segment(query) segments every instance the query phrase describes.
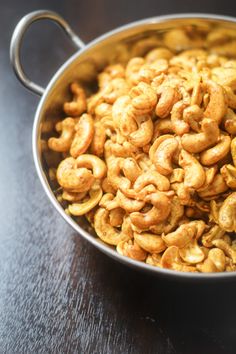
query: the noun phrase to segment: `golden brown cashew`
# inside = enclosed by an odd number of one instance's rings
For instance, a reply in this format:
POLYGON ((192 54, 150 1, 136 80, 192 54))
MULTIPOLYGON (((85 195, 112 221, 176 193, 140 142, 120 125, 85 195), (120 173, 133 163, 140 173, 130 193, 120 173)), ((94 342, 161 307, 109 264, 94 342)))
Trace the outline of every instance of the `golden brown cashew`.
POLYGON ((106 165, 103 160, 94 155, 86 154, 84 154, 77 157, 76 161, 77 167, 83 167, 87 168, 92 169, 93 173, 93 176, 96 178, 101 179, 106 176, 107 169, 106 165))
POLYGON ((211 184, 207 186, 204 190, 200 190, 198 193, 201 198, 207 198, 211 197, 216 196, 227 191, 228 187, 224 180, 224 179, 221 174, 216 174, 211 184))
POLYGON ((157 138, 151 146, 149 150, 149 157, 152 162, 154 162, 155 156, 156 151, 161 143, 165 140, 170 139, 168 138, 173 138, 173 135, 167 134, 163 135, 162 135, 157 138))
POLYGON ((154 90, 151 86, 143 82, 140 82, 137 86, 133 87, 130 92, 130 96, 132 99, 132 105, 136 114, 141 115, 149 114, 155 106, 157 101, 157 95, 154 90))
POLYGON ((223 87, 218 84, 214 81, 210 80, 206 80, 203 84, 203 86, 207 91, 209 93, 210 99, 206 109, 204 112, 204 116, 213 119, 214 119, 219 125, 221 121, 227 110, 227 107, 225 95, 223 87))
POLYGON ((170 183, 168 179, 169 178, 167 178, 156 171, 151 171, 151 170, 148 172, 146 172, 140 175, 135 182, 133 187, 136 192, 141 192, 144 187, 150 184, 152 184, 160 191, 168 191, 170 187, 170 183))
POLYGON ((91 143, 91 150, 92 154, 96 155, 100 157, 103 155, 104 151, 104 147, 106 139, 106 135, 105 128, 100 122, 96 122, 94 126, 94 132, 93 139, 91 143))
POLYGON ((142 230, 147 228, 155 224, 168 218, 171 208, 171 204, 169 199, 164 193, 158 192, 156 192, 154 197, 151 197, 152 204, 154 205, 150 210, 145 213, 138 212, 134 212, 130 214, 131 222, 137 227, 142 230))
POLYGON ((131 84, 134 85, 138 83, 140 79, 139 74, 139 72, 141 68, 144 63, 145 62, 143 58, 139 57, 135 57, 137 58, 132 58, 128 63, 126 68, 126 72, 125 73, 127 81, 131 84))
POLYGON ((227 86, 234 90, 236 89, 236 68, 230 67, 217 67, 212 69, 212 77, 214 81, 223 86, 227 86))
POLYGON ((70 152, 71 156, 75 158, 84 153, 88 148, 92 141, 94 134, 94 122, 90 114, 83 114, 80 118, 78 122, 75 127, 76 132, 70 148, 70 152))
POLYGON ((234 265, 235 263, 236 265, 236 253, 235 249, 230 246, 227 242, 221 239, 217 239, 212 241, 213 245, 222 250, 226 255, 232 259, 234 265))
POLYGON ((153 254, 149 254, 146 259, 146 263, 153 266, 157 266, 161 268, 162 267, 160 263, 162 255, 160 254, 156 254, 157 253, 153 254))
POLYGON ((182 206, 183 205, 193 206, 195 203, 192 199, 192 195, 194 191, 192 188, 188 187, 181 182, 180 183, 176 182, 178 183, 173 183, 171 184, 171 188, 175 191, 182 206))
POLYGON ((236 138, 234 138, 233 140, 232 138, 231 145, 231 153, 234 165, 235 167, 236 165, 236 138))
POLYGON ((189 153, 183 149, 182 149, 179 156, 179 165, 183 168, 185 172, 184 185, 191 188, 197 189, 201 187, 204 184, 206 176, 205 177, 205 172, 203 168, 196 158, 194 157, 189 153))
POLYGON ((178 149, 179 145, 178 141, 173 137, 165 140, 159 145, 155 153, 154 157, 154 161, 157 171, 163 175, 168 175, 172 173, 173 171, 172 162, 173 156, 176 152, 177 148, 178 149))
POLYGON ((169 269, 178 270, 176 271, 196 272, 195 267, 184 264, 181 260, 179 255, 179 251, 178 247, 172 246, 170 247, 168 247, 164 253, 163 253, 160 264, 161 264, 161 267, 169 269))
POLYGON ((170 113, 173 107, 173 106, 180 98, 178 91, 170 86, 160 86, 162 87, 158 88, 158 92, 157 92, 160 97, 156 106, 155 111, 156 115, 161 118, 166 118, 170 113))
POLYGON ((213 246, 212 241, 215 239, 220 239, 225 235, 225 231, 221 229, 218 225, 214 225, 207 233, 203 234, 202 238, 201 239, 202 244, 206 247, 211 247, 213 246))
POLYGON ((117 202, 120 207, 129 213, 135 212, 140 210, 144 207, 145 203, 144 201, 138 200, 133 199, 129 198, 119 190, 117 191, 116 200, 117 202))
POLYGON ((221 171, 221 175, 222 175, 228 187, 235 190, 236 188, 236 167, 233 166, 229 164, 227 164, 223 166, 220 171, 221 171))
POLYGON ((220 207, 219 212, 219 217, 218 222, 220 227, 224 230, 228 232, 236 232, 236 192, 233 192, 225 199, 222 206, 220 207))
POLYGON ((230 149, 231 140, 229 136, 221 134, 220 141, 213 147, 205 151, 203 151, 200 155, 200 160, 203 165, 209 166, 214 164, 220 161, 221 160, 229 153, 230 149))
POLYGON ((226 115, 223 118, 224 127, 225 129, 229 134, 236 135, 236 116, 235 112, 231 109, 228 108, 226 115))
POLYGON ((117 246, 117 252, 122 255, 136 260, 143 261, 145 260, 147 256, 147 252, 140 247, 134 240, 130 240, 126 241, 121 241, 117 246))
POLYGON ((137 124, 135 120, 135 117, 133 109, 131 104, 131 100, 129 96, 122 96, 117 99, 113 105, 112 110, 112 115, 115 126, 120 129, 122 135, 127 136, 133 132, 137 130, 137 124))
POLYGON ((135 182, 138 177, 142 174, 142 171, 135 159, 131 158, 125 158, 122 165, 122 169, 126 178, 130 180, 131 182, 135 182))
POLYGON ((150 64, 144 64, 141 68, 139 72, 138 77, 139 81, 145 82, 150 84, 154 78, 162 74, 167 72, 168 68, 168 61, 165 59, 158 59, 156 60, 150 64))
POLYGON ((171 117, 172 125, 173 129, 176 134, 181 136, 184 134, 189 132, 190 128, 189 124, 185 122, 182 118, 184 109, 189 105, 182 100, 174 104, 174 105, 171 112, 171 117))
POLYGON ((184 149, 189 152, 194 153, 198 153, 204 150, 213 145, 217 142, 220 133, 219 128, 217 122, 212 119, 205 118, 202 122, 201 127, 202 132, 195 134, 184 134, 181 139, 181 142, 184 149))
POLYGON ((207 257, 201 265, 201 263, 196 265, 196 268, 201 272, 221 272, 225 270, 226 264, 226 258, 224 253, 221 249, 217 248, 214 248, 210 250, 207 257))
POLYGON ((154 131, 152 141, 153 142, 161 135, 169 133, 173 133, 172 123, 171 119, 167 118, 166 119, 162 119, 158 120, 154 123, 154 131))
POLYGON ((194 264, 199 263, 203 261, 205 257, 205 255, 204 253, 198 244, 197 240, 193 240, 184 247, 180 249, 179 250, 179 254, 183 261, 187 262, 185 263, 194 264))
POLYGON ((61 152, 65 152, 69 151, 74 135, 75 131, 75 120, 72 118, 65 118, 61 123, 61 134, 59 138, 57 138, 53 137, 48 140, 48 144, 49 148, 55 151, 61 152))
POLYGON ((63 200, 67 200, 68 202, 75 203, 80 201, 85 197, 87 192, 72 192, 67 190, 63 190, 62 197, 63 200))
POLYGON ((91 189, 89 192, 89 196, 90 198, 88 200, 81 203, 74 203, 68 206, 69 213, 72 215, 76 216, 80 216, 85 214, 94 208, 99 202, 103 194, 102 190, 100 187, 96 189, 91 189))
POLYGON ((228 86, 224 86, 225 91, 227 96, 228 104, 228 106, 232 109, 236 109, 236 95, 233 90, 229 87, 228 86))
POLYGON ((131 185, 131 182, 126 178, 121 175, 123 160, 122 158, 116 158, 112 157, 114 158, 110 158, 108 166, 108 170, 107 175, 108 181, 112 186, 115 190, 118 190, 120 188, 129 189, 131 185))
POLYGON ((141 234, 134 232, 134 239, 136 242, 140 247, 148 252, 153 253, 159 253, 163 252, 166 248, 166 246, 164 242, 161 237, 150 233, 143 233, 141 234))
POLYGON ((119 208, 115 208, 111 210, 110 209, 109 219, 111 226, 116 227, 120 227, 122 225, 125 213, 126 212, 122 209, 118 207, 119 208))
POLYGON ((153 124, 152 120, 150 116, 138 116, 140 117, 136 117, 136 121, 139 128, 135 131, 130 134, 128 138, 129 140, 134 146, 139 147, 143 147, 148 144, 151 140, 153 135, 153 124))
POLYGON ((199 127, 199 122, 202 120, 203 116, 203 112, 201 108, 197 105, 196 104, 188 107, 183 111, 183 120, 187 123, 188 123, 192 130, 199 132, 200 128, 199 127))
POLYGON ((71 92, 73 95, 73 101, 64 103, 64 111, 68 116, 77 117, 75 116, 79 116, 85 111, 87 107, 86 100, 86 96, 84 91, 82 87, 81 87, 76 83, 72 83, 70 87, 71 92))
POLYGON ((86 168, 78 168, 77 162, 74 158, 70 157, 62 161, 59 165, 57 171, 57 178, 58 182, 63 188, 74 191, 79 192, 84 192, 89 190, 94 182, 94 177, 92 173, 86 168))
POLYGON ((175 246, 181 248, 185 247, 188 244, 194 239, 198 239, 202 234, 203 233, 206 226, 205 222, 201 220, 196 220, 181 225, 173 232, 166 235, 162 235, 162 238, 168 247, 173 246, 175 246))
POLYGON ((111 245, 115 245, 115 246, 119 244, 119 242, 128 240, 129 239, 129 235, 119 231, 112 226, 111 225, 109 221, 109 211, 103 208, 99 208, 96 212, 94 218, 94 227, 97 234, 102 241, 111 245))

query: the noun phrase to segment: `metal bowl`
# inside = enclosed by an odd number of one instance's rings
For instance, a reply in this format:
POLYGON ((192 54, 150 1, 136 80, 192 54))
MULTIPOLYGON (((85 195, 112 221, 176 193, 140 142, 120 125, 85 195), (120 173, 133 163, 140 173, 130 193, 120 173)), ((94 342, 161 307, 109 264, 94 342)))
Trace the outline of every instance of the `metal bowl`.
POLYGON ((124 264, 143 271, 167 278, 198 281, 202 280, 211 281, 209 280, 230 279, 236 276, 236 272, 216 273, 184 273, 156 267, 119 255, 114 249, 97 238, 95 233, 84 217, 74 219, 67 215, 55 196, 55 187, 49 176, 48 170, 50 165, 56 165, 58 161, 58 154, 44 151, 42 142, 50 135, 50 131, 45 131, 45 123, 59 117, 63 117, 62 104, 69 98, 68 87, 72 81, 77 80, 92 87, 98 73, 106 65, 119 60, 124 62, 134 55, 142 55, 158 44, 165 33, 174 29, 182 29, 194 37, 195 33, 200 33, 202 37, 202 46, 205 46, 204 38, 213 30, 220 28, 236 34, 236 18, 204 14, 181 14, 155 17, 135 22, 118 28, 103 35, 86 45, 81 40, 72 30, 65 20, 52 11, 40 10, 29 14, 22 18, 16 27, 11 40, 10 55, 12 65, 18 78, 22 84, 35 93, 42 96, 35 115, 32 140, 34 161, 39 178, 48 197, 53 205, 66 222, 85 239, 107 255, 124 264), (26 77, 20 62, 20 52, 22 40, 25 32, 32 23, 44 19, 48 19, 57 23, 65 32, 77 48, 76 53, 67 60, 54 75, 45 89, 34 83, 26 77))

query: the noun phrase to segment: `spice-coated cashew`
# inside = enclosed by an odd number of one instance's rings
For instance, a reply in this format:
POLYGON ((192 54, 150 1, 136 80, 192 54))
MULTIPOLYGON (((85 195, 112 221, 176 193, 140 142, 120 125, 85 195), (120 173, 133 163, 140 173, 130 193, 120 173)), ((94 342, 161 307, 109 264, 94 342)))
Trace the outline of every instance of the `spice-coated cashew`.
POLYGON ((214 249, 210 249, 210 250, 207 257, 204 261, 205 262, 196 265, 196 268, 201 272, 207 273, 212 272, 222 272, 225 270, 226 264, 226 258, 224 253, 221 249, 217 248, 212 248, 214 249))
POLYGON ((184 149, 189 152, 194 153, 198 153, 204 150, 213 145, 217 142, 220 133, 219 128, 217 122, 212 119, 204 118, 201 125, 201 130, 203 130, 199 133, 193 134, 184 134, 181 139, 181 142, 184 149))
POLYGON ((75 82, 71 84, 70 88, 71 92, 73 95, 73 101, 64 103, 64 112, 69 116, 76 117, 81 115, 85 111, 87 107, 86 100, 86 96, 84 91, 82 87, 81 87, 76 83, 75 82))
POLYGON ((131 100, 129 96, 122 96, 117 99, 112 108, 112 115, 115 126, 120 129, 121 133, 125 136, 127 136, 131 133, 137 130, 137 124, 135 120, 135 116, 134 111, 131 104, 131 100))
POLYGON ((175 246, 180 248, 184 247, 194 239, 198 239, 202 234, 204 232, 205 226, 206 226, 204 221, 200 220, 195 220, 197 221, 192 221, 181 225, 173 232, 166 235, 162 235, 162 238, 168 247, 171 246, 175 246))
POLYGON ((190 128, 189 124, 187 123, 182 119, 184 110, 188 105, 182 100, 183 101, 179 101, 176 103, 174 105, 171 112, 171 116, 172 126, 174 131, 177 135, 181 136, 184 134, 189 132, 190 128))
POLYGON ((204 184, 206 176, 205 177, 205 172, 203 168, 196 158, 189 153, 183 149, 182 149, 179 156, 179 165, 183 168, 185 172, 184 185, 188 187, 197 189, 201 187, 204 184))
POLYGON ((182 262, 180 258, 179 251, 178 247, 172 246, 170 247, 168 247, 163 254, 160 263, 161 267, 169 269, 177 270, 177 271, 196 272, 195 267, 187 265, 182 262))
POLYGON ((168 191, 170 187, 170 183, 167 177, 163 176, 159 173, 156 171, 150 171, 140 175, 135 182, 133 187, 136 192, 140 192, 146 186, 150 184, 152 184, 160 191, 168 191))
POLYGON ((167 118, 163 119, 161 119, 156 121, 154 124, 154 131, 152 141, 154 142, 160 135, 164 134, 173 133, 172 123, 171 119, 167 118))
POLYGON ((213 147, 209 149, 202 152, 201 152, 200 156, 200 160, 203 165, 208 166, 212 165, 218 162, 224 158, 229 152, 230 150, 231 140, 229 136, 225 135, 221 135, 219 142, 213 147))
POLYGON ((229 164, 227 164, 223 166, 220 171, 228 187, 234 190, 236 189, 236 167, 233 166, 229 164))
POLYGON ((209 93, 210 99, 206 109, 204 112, 204 116, 213 119, 214 119, 219 125, 221 121, 227 110, 226 99, 226 98, 223 87, 218 84, 214 81, 210 80, 206 80, 203 84, 204 87, 207 91, 209 93))
POLYGON ((176 152, 177 148, 178 149, 179 145, 178 141, 173 137, 165 140, 159 145, 155 153, 154 157, 154 161, 157 171, 163 175, 168 175, 172 173, 173 171, 172 162, 173 156, 176 152))
POLYGON ((93 138, 91 144, 91 150, 92 154, 96 155, 100 157, 103 155, 104 151, 104 147, 106 139, 106 134, 104 126, 99 122, 96 122, 94 126, 94 133, 93 138))
POLYGON ((236 116, 235 112, 231 109, 228 109, 226 114, 223 118, 224 127, 225 129, 229 134, 236 135, 236 116))
POLYGON ((220 227, 224 230, 228 232, 236 232, 236 192, 232 192, 224 201, 223 204, 220 208, 219 211, 219 215, 218 222, 220 227))
POLYGON ((170 86, 161 86, 158 90, 158 95, 160 95, 160 97, 156 106, 155 111, 156 115, 161 118, 166 118, 170 113, 172 109, 174 104, 180 99, 180 96, 177 90, 170 86))
POLYGON ((137 227, 142 230, 154 225, 159 222, 167 219, 169 215, 171 208, 171 204, 169 199, 164 193, 158 192, 159 193, 155 193, 155 205, 148 211, 146 213, 136 212, 130 214, 131 222, 137 227))
POLYGON ((90 169, 92 169, 93 173, 93 176, 96 178, 101 179, 106 176, 107 169, 106 165, 103 160, 94 155, 86 154, 84 154, 77 157, 76 161, 77 167, 84 167, 90 169))
POLYGON ((216 174, 211 184, 210 184, 205 188, 204 189, 199 191, 198 193, 201 198, 207 198, 211 197, 216 196, 227 191, 228 187, 224 180, 223 176, 220 174, 216 174))
POLYGON ((141 233, 141 234, 134 232, 134 238, 136 242, 140 247, 148 252, 153 253, 158 253, 162 252, 166 249, 166 245, 165 244, 161 237, 150 233, 141 233))
POLYGON ((154 90, 151 86, 143 82, 140 82, 137 86, 133 87, 130 92, 130 96, 132 99, 132 105, 136 114, 141 115, 149 114, 152 111, 156 104, 157 100, 157 95, 154 90))
POLYGON ((91 189, 89 192, 89 198, 88 200, 81 203, 74 203, 68 206, 69 213, 75 216, 80 216, 85 214, 94 208, 99 202, 101 198, 103 193, 101 188, 96 188, 98 189, 91 189))
POLYGON ((61 134, 59 138, 57 138, 53 137, 48 140, 48 144, 49 148, 55 151, 62 152, 66 152, 70 150, 71 143, 73 139, 75 132, 75 120, 72 118, 65 118, 61 123, 61 134))
POLYGON ((78 192, 84 192, 90 189, 92 185, 94 182, 94 177, 91 171, 86 168, 78 168, 77 162, 74 158, 70 157, 62 161, 59 165, 57 171, 57 178, 58 182, 62 187, 66 189, 71 190, 78 192))
POLYGON ((236 165, 236 138, 233 138, 231 142, 231 154, 234 164, 235 167, 236 165))
POLYGON ((136 260, 143 261, 145 260, 147 256, 147 252, 140 247, 136 242, 135 240, 130 240, 126 241, 122 241, 118 243, 117 248, 117 252, 122 255, 136 260))
POLYGON ((80 118, 78 122, 75 127, 75 131, 76 131, 75 135, 71 144, 70 151, 71 156, 75 158, 82 154, 87 150, 91 143, 94 135, 94 122, 90 114, 83 114, 80 118))
POLYGON ((122 169, 125 176, 128 179, 132 182, 135 182, 138 177, 142 174, 142 171, 135 159, 131 158, 125 158, 122 164, 122 169))
POLYGON ((118 245, 119 242, 128 240, 129 236, 121 231, 120 231, 112 226, 111 225, 109 221, 109 211, 103 208, 99 208, 96 212, 94 218, 94 227, 97 234, 102 241, 111 245, 118 245))
POLYGON ((138 116, 140 117, 136 117, 136 121, 139 128, 135 131, 130 134, 129 139, 129 140, 134 146, 139 147, 143 147, 148 144, 151 140, 153 135, 153 124, 152 120, 150 116, 138 116))
POLYGON ((130 213, 139 211, 144 207, 145 203, 144 201, 140 200, 132 199, 128 197, 119 190, 117 192, 116 199, 117 203, 121 208, 130 213))
POLYGON ((197 240, 193 240, 184 247, 180 249, 179 250, 179 254, 183 261, 190 264, 194 264, 199 263, 203 261, 205 257, 204 253, 198 244, 197 240))

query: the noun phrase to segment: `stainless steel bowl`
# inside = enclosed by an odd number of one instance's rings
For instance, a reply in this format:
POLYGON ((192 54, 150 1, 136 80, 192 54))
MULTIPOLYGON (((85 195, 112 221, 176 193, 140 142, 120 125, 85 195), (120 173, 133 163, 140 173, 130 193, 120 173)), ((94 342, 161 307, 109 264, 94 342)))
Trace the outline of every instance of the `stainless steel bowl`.
POLYGON ((22 18, 15 29, 11 41, 10 56, 13 67, 18 78, 22 84, 35 93, 42 96, 35 115, 32 140, 34 161, 39 178, 48 197, 53 205, 60 214, 81 236, 107 255, 120 262, 131 267, 159 276, 163 276, 167 278, 187 280, 204 280, 229 279, 236 276, 236 272, 206 274, 194 273, 184 273, 156 267, 121 256, 114 249, 100 241, 84 217, 74 219, 67 215, 55 196, 54 185, 49 179, 48 170, 49 164, 57 164, 58 157, 56 153, 47 154, 43 150, 41 141, 48 136, 44 131, 44 122, 49 121, 62 116, 62 105, 68 98, 68 86, 73 80, 78 80, 88 85, 92 85, 98 72, 106 65, 117 60, 127 61, 133 55, 143 54, 155 46, 164 33, 173 29, 179 28, 189 31, 203 33, 203 37, 209 33, 212 29, 223 28, 236 33, 236 19, 231 17, 204 14, 181 14, 155 17, 135 22, 118 28, 103 35, 86 45, 82 41, 72 30, 65 20, 52 11, 40 10, 29 14, 22 18), (34 83, 25 76, 20 60, 20 52, 22 40, 26 30, 34 21, 48 19, 57 23, 66 33, 77 49, 76 53, 65 62, 55 74, 45 89, 34 83))

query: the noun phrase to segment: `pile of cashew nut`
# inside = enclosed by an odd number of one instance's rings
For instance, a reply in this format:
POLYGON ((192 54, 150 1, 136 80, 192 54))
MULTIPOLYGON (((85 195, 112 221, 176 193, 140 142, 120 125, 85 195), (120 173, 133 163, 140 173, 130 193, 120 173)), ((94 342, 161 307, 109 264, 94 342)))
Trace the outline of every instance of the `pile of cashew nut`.
POLYGON ((182 50, 177 54, 164 47, 151 49, 144 57, 133 57, 126 65, 118 63, 107 66, 98 76, 98 89, 93 95, 75 81, 70 85, 71 101, 65 103, 63 108, 66 118, 55 123, 55 134, 47 142, 49 149, 61 153, 61 161, 56 170, 50 172, 55 177, 59 186, 58 200, 62 201, 67 213, 75 217, 85 215, 95 230, 97 235, 104 243, 114 246, 119 254, 159 267, 188 272, 220 272, 236 270, 236 241, 234 235, 236 228, 236 60, 201 49, 182 50))

